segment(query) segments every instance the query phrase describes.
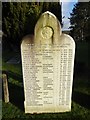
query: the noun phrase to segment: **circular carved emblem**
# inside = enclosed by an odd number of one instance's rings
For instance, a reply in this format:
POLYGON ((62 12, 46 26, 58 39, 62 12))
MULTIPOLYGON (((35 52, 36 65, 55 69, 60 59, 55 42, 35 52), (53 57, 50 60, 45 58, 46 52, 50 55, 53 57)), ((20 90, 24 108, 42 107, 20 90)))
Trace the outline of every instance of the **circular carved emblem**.
POLYGON ((52 37, 53 33, 53 31, 51 27, 45 26, 47 27, 43 27, 41 33, 41 34, 44 39, 48 39, 52 37))

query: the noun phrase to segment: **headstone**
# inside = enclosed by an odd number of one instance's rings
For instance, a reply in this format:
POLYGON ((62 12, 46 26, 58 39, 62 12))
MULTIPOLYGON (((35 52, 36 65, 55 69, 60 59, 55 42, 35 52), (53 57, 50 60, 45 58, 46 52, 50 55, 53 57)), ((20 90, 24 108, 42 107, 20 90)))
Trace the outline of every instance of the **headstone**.
POLYGON ((25 104, 25 113, 46 113, 59 112, 63 112, 70 111, 71 109, 71 98, 72 94, 73 74, 74 60, 75 48, 75 44, 73 39, 69 35, 63 34, 62 33, 60 24, 56 17, 51 13, 47 11, 48 12, 43 13, 37 23, 35 27, 35 31, 34 36, 28 36, 23 39, 21 45, 22 66, 23 74, 24 89, 25 97, 24 106, 25 104))
POLYGON ((8 84, 7 75, 4 73, 2 74, 3 78, 3 86, 4 96, 4 100, 7 104, 9 101, 9 95, 8 84))

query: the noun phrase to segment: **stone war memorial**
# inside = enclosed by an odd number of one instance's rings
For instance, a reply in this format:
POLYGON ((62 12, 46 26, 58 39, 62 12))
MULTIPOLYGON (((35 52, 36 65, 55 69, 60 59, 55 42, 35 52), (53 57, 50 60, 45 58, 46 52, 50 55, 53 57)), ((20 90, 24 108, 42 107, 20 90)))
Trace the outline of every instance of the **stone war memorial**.
POLYGON ((21 45, 22 68, 23 74, 24 92, 25 98, 24 105, 25 109, 25 113, 47 113, 64 112, 71 111, 72 88, 73 84, 73 75, 74 65, 75 47, 75 43, 73 39, 73 38, 68 35, 64 34, 62 34, 61 27, 61 26, 58 20, 55 15, 54 15, 50 12, 46 11, 48 12, 43 13, 37 22, 37 23, 35 27, 34 35, 30 35, 23 38, 21 45))

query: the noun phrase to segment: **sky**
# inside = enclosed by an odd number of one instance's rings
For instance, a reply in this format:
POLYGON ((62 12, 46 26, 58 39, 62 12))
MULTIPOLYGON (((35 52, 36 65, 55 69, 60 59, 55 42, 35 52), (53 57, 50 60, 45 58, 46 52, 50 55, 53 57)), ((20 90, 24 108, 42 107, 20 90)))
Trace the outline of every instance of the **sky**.
POLYGON ((62 4, 62 16, 63 20, 62 18, 63 26, 63 28, 61 29, 66 30, 70 30, 68 28, 70 27, 70 23, 68 18, 70 17, 70 13, 72 13, 72 10, 74 6, 78 1, 79 0, 61 0, 62 4), (63 17, 64 17, 64 18, 63 19, 63 17))
POLYGON ((72 9, 73 9, 74 5, 76 4, 76 2, 78 2, 78 0, 60 0, 60 2, 62 2, 62 17, 63 19, 62 19, 62 22, 63 22, 63 28, 62 28, 63 30, 69 30, 68 28, 70 27, 70 23, 68 18, 70 17, 70 14, 72 12, 72 9), (64 17, 64 18, 63 17, 64 17))

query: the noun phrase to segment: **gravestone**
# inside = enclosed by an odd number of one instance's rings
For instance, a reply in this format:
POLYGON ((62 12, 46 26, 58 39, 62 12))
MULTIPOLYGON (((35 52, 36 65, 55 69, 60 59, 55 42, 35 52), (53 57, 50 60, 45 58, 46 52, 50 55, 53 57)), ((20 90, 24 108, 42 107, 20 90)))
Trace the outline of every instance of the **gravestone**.
POLYGON ((43 13, 37 23, 35 27, 34 37, 33 35, 27 36, 22 40, 21 47, 22 65, 23 75, 24 89, 25 99, 24 103, 25 109, 25 113, 46 113, 59 112, 63 112, 70 111, 71 109, 71 98, 72 94, 73 74, 74 60, 75 48, 75 44, 73 39, 69 35, 63 34, 62 33, 60 24, 57 18, 51 13, 47 11, 48 12, 43 13))
POLYGON ((5 73, 2 74, 3 82, 3 87, 4 95, 4 99, 5 103, 8 103, 9 101, 9 96, 8 83, 7 74, 5 73))

